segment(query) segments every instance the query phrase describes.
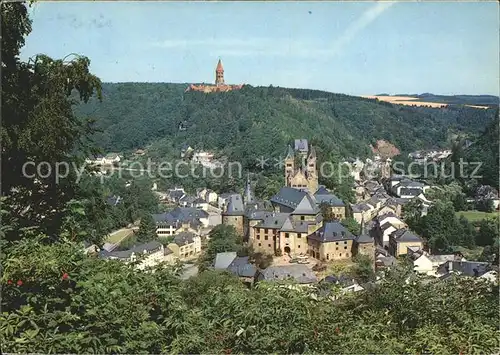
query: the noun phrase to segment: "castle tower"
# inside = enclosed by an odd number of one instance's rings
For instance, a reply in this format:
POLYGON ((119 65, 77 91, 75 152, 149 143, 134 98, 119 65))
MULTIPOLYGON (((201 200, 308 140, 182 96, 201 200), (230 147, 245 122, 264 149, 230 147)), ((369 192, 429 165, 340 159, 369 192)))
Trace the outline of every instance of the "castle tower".
POLYGON ((216 78, 215 82, 216 86, 224 85, 224 71, 221 60, 219 59, 216 69, 216 78))
POLYGON ((316 159, 316 153, 314 148, 311 144, 309 154, 307 158, 307 167, 306 167, 308 183, 308 189, 310 193, 314 193, 317 191, 318 187, 318 179, 316 159))
POLYGON ((295 159, 294 155, 294 151, 290 145, 288 147, 287 153, 284 160, 285 166, 285 186, 290 186, 290 177, 294 176, 295 170, 294 163, 295 163, 294 159, 295 159))

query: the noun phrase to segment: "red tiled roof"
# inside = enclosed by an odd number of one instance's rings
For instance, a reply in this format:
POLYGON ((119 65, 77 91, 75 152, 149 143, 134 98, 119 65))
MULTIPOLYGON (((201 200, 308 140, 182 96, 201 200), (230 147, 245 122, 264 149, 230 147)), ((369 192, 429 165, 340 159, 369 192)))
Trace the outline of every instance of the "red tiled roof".
POLYGON ((216 72, 222 72, 224 71, 221 60, 219 59, 216 69, 216 72))

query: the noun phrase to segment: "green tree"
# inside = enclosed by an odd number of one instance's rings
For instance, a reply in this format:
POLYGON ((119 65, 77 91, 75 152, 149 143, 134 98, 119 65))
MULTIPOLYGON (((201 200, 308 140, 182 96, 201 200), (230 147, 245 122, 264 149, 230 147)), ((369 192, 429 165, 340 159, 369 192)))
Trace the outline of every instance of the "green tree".
MULTIPOLYGON (((38 55, 23 63, 19 58, 19 52, 25 38, 31 31, 31 22, 28 17, 25 3, 7 3, 1 5, 2 31, 2 126, 0 130, 2 141, 2 192, 10 196, 12 203, 10 207, 18 218, 18 224, 22 227, 36 227, 50 235, 57 235, 64 220, 65 206, 73 197, 76 189, 76 173, 71 165, 80 166, 84 157, 93 151, 88 139, 93 130, 92 121, 78 118, 73 114, 72 106, 80 101, 87 102, 95 95, 100 99, 101 95, 101 81, 89 72, 90 61, 86 57, 71 55, 63 59, 55 60, 45 55, 38 55), (32 177, 36 169, 34 168, 44 161, 42 175, 32 177), (66 163, 67 170, 62 171, 61 163, 66 163), (56 168, 60 168, 59 174, 56 173, 56 168), (61 177, 67 172, 66 178, 61 177), (25 172, 22 167, 28 167, 25 172)), ((11 240, 18 238, 18 233, 7 233, 6 237, 11 240)))
POLYGON ((156 238, 156 224, 151 214, 145 214, 141 219, 139 226, 139 229, 136 234, 137 240, 138 242, 143 243, 144 243, 156 238))
POLYGON ((243 242, 241 237, 233 226, 222 224, 215 227, 210 231, 208 245, 199 259, 199 265, 202 270, 208 268, 214 262, 217 253, 226 252, 239 252, 243 247, 243 242))
POLYGON ((421 218, 423 206, 421 199, 414 198, 403 206, 402 215, 403 219, 410 229, 420 234, 422 230, 422 216, 421 218))
POLYGON ((370 256, 358 254, 354 259, 355 263, 352 269, 352 276, 359 282, 363 282, 363 283, 376 280, 375 279, 374 264, 374 260, 370 256))
POLYGON ((476 232, 475 228, 464 215, 461 215, 458 220, 459 224, 459 230, 457 231, 459 234, 459 244, 464 246, 470 248, 474 247, 476 238, 476 232))
POLYGON ((323 218, 323 221, 324 223, 333 221, 336 219, 334 214, 331 209, 331 208, 328 203, 322 202, 319 207, 323 218))
POLYGON ((359 235, 360 233, 360 225, 354 218, 350 217, 341 221, 341 224, 345 227, 352 233, 355 235, 359 235))
POLYGON ((496 219, 484 219, 480 221, 476 239, 476 244, 480 246, 485 246, 494 244, 495 239, 499 237, 499 222, 498 218, 496 219))
POLYGON ((423 236, 426 238, 433 253, 442 252, 447 251, 452 245, 456 245, 459 241, 457 239, 457 232, 459 229, 458 221, 452 203, 448 201, 447 202, 437 201, 434 205, 430 207, 427 215, 423 217, 421 223, 423 236))

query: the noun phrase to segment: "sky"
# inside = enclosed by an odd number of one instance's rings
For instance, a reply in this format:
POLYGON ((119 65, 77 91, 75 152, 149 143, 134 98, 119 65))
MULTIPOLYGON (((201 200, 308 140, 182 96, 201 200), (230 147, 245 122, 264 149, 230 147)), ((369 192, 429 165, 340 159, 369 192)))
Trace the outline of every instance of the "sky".
POLYGON ((76 52, 91 59, 91 71, 105 82, 175 82, 184 83, 215 82, 215 65, 220 57, 224 65, 226 83, 317 89, 354 95, 431 93, 448 95, 457 94, 499 94, 499 6, 496 2, 237 2, 36 2, 29 11, 34 27, 21 53, 22 60, 41 52, 57 59, 76 52))

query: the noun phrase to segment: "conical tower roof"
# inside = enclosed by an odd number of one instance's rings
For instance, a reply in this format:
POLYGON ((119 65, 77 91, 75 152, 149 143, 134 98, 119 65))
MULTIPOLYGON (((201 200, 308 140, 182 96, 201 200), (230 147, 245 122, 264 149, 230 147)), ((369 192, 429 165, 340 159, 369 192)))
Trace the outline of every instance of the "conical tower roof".
POLYGON ((311 159, 316 159, 316 153, 315 149, 311 144, 310 146, 310 152, 308 158, 311 159))
POLYGON ((216 68, 216 72, 224 72, 223 66, 220 58, 218 61, 218 63, 216 68))
POLYGON ((288 146, 285 159, 290 159, 294 158, 294 151, 291 145, 288 145, 288 146))

